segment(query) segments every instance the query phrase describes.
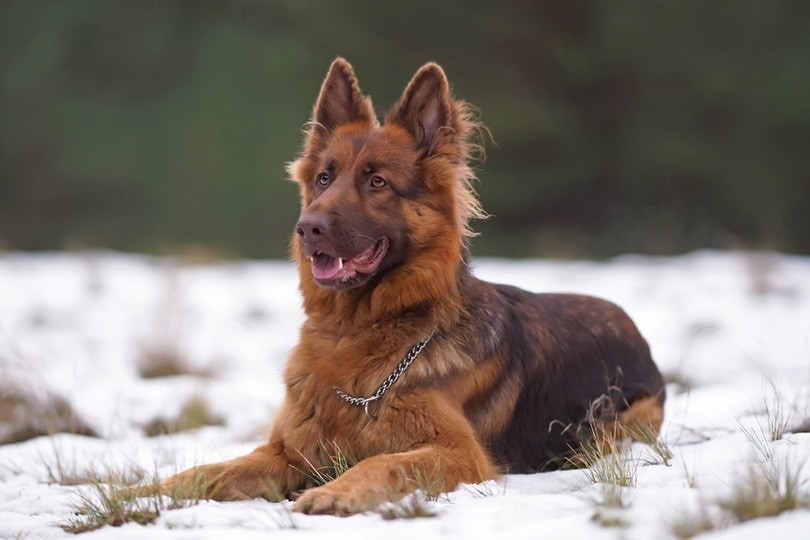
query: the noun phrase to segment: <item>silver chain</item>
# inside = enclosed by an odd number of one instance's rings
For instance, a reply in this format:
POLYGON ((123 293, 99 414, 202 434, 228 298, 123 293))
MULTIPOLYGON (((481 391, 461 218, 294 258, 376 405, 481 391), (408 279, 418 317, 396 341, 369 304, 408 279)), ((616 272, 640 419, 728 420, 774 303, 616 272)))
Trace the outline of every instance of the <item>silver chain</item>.
POLYGON ((416 344, 408 353, 372 396, 365 398, 352 396, 342 391, 338 386, 332 387, 340 398, 352 405, 363 407, 366 415, 370 418, 376 418, 370 414, 368 408, 370 403, 381 398, 388 390, 403 374, 418 356, 426 346, 433 336, 432 332, 428 337, 416 344))

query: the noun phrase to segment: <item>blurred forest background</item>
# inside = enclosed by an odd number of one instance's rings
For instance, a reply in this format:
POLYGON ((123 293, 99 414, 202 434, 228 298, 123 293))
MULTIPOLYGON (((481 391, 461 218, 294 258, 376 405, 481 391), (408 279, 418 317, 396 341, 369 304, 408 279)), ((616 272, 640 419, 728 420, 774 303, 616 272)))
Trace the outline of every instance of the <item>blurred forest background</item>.
POLYGON ((283 257, 298 212, 297 189, 285 179, 284 165, 300 150, 301 132, 331 59, 340 54, 354 64, 362 86, 381 112, 397 99, 415 70, 428 59, 445 67, 456 95, 477 105, 495 140, 481 169, 478 191, 492 219, 474 224, 482 234, 473 244, 476 255, 603 257, 625 252, 672 254, 703 247, 769 249, 810 254, 810 2, 803 0, 638 0, 569 0, 547 1, 419 0, 384 2, 371 0, 183 1, 3 0, 0 4, 0 248, 20 250, 106 248, 166 254, 200 247, 224 257, 283 257))

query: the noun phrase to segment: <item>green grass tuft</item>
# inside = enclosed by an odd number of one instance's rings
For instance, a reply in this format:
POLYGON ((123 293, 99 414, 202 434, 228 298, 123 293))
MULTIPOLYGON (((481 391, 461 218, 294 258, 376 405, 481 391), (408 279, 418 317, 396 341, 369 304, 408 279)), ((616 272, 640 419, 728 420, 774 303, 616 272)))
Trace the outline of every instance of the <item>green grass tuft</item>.
POLYGON ((612 438, 597 434, 595 438, 582 442, 580 447, 569 459, 571 464, 576 467, 581 468, 591 482, 599 486, 601 497, 599 505, 611 508, 626 508, 629 504, 630 489, 636 486, 636 472, 638 464, 632 461, 623 447, 612 438))
POLYGON ((76 534, 92 531, 107 526, 121 526, 127 523, 134 523, 145 525, 155 522, 163 511, 190 506, 197 503, 200 499, 165 497, 157 493, 157 481, 154 482, 154 494, 145 496, 129 487, 129 475, 115 472, 109 472, 104 475, 95 476, 89 484, 88 488, 80 490, 73 505, 74 517, 61 526, 64 531, 76 534))
POLYGON ((810 509, 810 495, 803 477, 804 461, 796 465, 784 460, 754 465, 734 484, 733 492, 719 502, 719 506, 728 512, 736 521, 743 522, 762 517, 776 516, 784 512, 800 509, 810 509))
POLYGON ((323 466, 317 467, 304 455, 299 453, 306 466, 305 470, 294 467, 298 471, 305 475, 313 487, 323 486, 327 483, 332 481, 343 475, 347 470, 355 465, 357 461, 350 452, 345 450, 335 441, 328 442, 320 441, 319 446, 321 451, 327 458, 328 464, 323 466))
POLYGON ((699 510, 694 514, 686 512, 682 513, 679 517, 669 523, 669 529, 676 538, 683 539, 690 539, 698 535, 727 527, 730 523, 728 519, 718 516, 713 516, 705 504, 700 506, 699 510))
POLYGON ((201 395, 195 394, 189 398, 183 406, 178 416, 173 419, 166 419, 160 418, 153 421, 143 428, 148 436, 153 436, 176 433, 196 429, 208 425, 224 425, 224 420, 212 412, 207 400, 201 395))
POLYGON ((429 518, 436 517, 438 514, 432 506, 433 499, 425 495, 424 492, 417 491, 397 501, 388 503, 378 508, 377 512, 386 520, 408 519, 429 518))
POLYGON ((810 495, 808 491, 807 480, 803 480, 806 461, 792 462, 785 458, 784 460, 753 464, 736 479, 729 494, 714 502, 702 502, 697 513, 685 513, 676 520, 670 523, 670 531, 678 538, 691 538, 705 532, 727 528, 732 525, 756 519, 776 516, 786 512, 802 509, 810 511, 810 495))
POLYGON ((622 529, 627 528, 631 525, 621 509, 599 506, 592 517, 593 521, 602 527, 609 528, 617 528, 622 529))

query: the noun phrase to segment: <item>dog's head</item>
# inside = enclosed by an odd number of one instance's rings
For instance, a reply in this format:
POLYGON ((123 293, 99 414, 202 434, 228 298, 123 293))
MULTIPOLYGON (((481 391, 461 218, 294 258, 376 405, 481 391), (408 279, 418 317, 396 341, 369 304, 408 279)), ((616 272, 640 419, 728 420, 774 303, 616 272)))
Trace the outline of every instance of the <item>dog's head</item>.
POLYGON ((337 291, 376 288, 394 271, 413 271, 428 275, 436 263, 454 268, 466 254, 466 238, 471 235, 468 220, 484 216, 471 186, 474 176, 468 162, 479 147, 474 139, 480 133, 466 104, 451 97, 447 78, 438 64, 427 64, 417 71, 400 100, 388 113, 382 126, 378 121, 370 99, 362 94, 352 67, 339 57, 332 63, 315 104, 301 155, 288 169, 300 188, 302 211, 293 236, 293 252, 302 268, 302 284, 306 276, 323 289, 337 291))

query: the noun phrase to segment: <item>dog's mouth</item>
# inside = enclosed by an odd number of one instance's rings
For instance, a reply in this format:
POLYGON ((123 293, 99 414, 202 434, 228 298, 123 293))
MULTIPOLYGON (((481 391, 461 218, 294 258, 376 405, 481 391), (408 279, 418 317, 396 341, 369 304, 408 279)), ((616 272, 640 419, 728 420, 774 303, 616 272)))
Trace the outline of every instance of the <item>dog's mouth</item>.
POLYGON ((380 264, 387 253, 389 245, 388 237, 383 237, 355 256, 350 258, 342 258, 329 255, 321 251, 315 251, 310 258, 313 277, 322 285, 331 286, 343 284, 349 284, 362 275, 371 275, 379 268, 380 264))

